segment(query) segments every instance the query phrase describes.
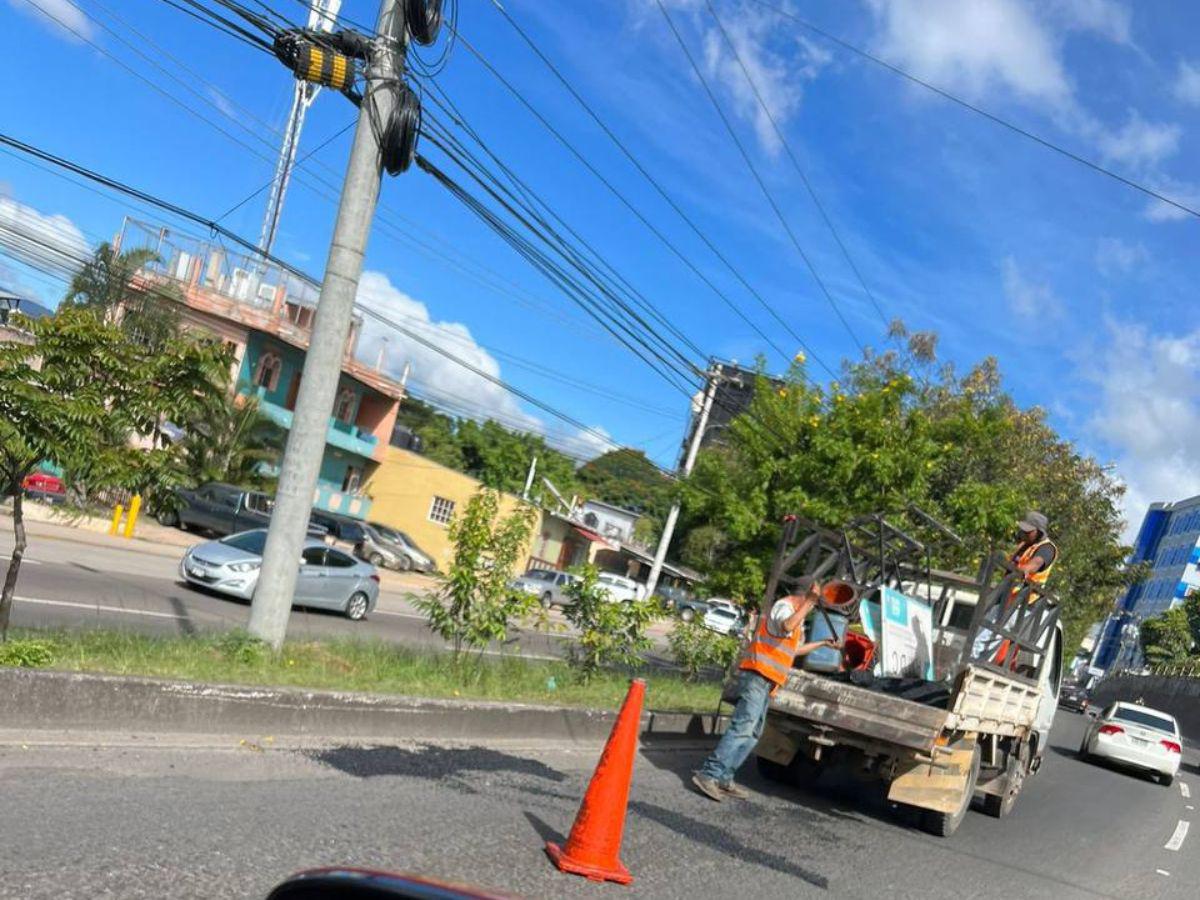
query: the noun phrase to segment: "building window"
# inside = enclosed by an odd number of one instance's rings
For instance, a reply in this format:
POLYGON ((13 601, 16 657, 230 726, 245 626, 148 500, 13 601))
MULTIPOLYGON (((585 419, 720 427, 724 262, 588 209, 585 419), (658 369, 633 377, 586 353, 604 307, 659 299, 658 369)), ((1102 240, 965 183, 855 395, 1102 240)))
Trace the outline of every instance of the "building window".
POLYGON ((274 391, 277 387, 282 367, 282 362, 279 356, 273 353, 265 353, 260 357, 253 384, 270 392, 274 391))
POLYGON ((350 388, 344 388, 338 395, 334 408, 334 415, 336 419, 346 423, 352 423, 354 414, 356 395, 350 388))
POLYGON ((434 496, 432 500, 430 510, 428 516, 429 520, 442 525, 448 525, 452 519, 455 507, 454 501, 440 497, 434 496))
POLYGON ((355 493, 359 487, 361 476, 361 471, 357 468, 353 466, 347 466, 346 471, 342 485, 342 492, 355 493))

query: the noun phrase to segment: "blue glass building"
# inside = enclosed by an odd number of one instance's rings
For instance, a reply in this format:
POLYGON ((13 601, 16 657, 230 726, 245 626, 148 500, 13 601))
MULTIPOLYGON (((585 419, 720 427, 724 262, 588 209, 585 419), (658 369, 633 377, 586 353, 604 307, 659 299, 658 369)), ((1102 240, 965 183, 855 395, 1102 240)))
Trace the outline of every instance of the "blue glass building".
POLYGON ((1145 580, 1131 587, 1119 601, 1117 609, 1105 622, 1092 661, 1093 667, 1107 670, 1117 664, 1131 664, 1140 656, 1133 630, 1125 627, 1162 614, 1180 603, 1190 590, 1200 587, 1200 496, 1172 503, 1156 503, 1151 505, 1139 530, 1130 563, 1149 562, 1152 569, 1145 580))

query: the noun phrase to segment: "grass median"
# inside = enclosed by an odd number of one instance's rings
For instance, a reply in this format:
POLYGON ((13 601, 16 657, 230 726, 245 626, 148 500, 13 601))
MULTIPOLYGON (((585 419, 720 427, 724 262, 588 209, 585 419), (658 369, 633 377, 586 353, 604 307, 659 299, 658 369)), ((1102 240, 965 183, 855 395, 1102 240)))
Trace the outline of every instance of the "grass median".
MULTIPOLYGON (((201 682, 354 691, 437 698, 453 698, 549 704, 608 709, 618 707, 628 687, 629 675, 605 671, 585 683, 566 663, 525 659, 515 655, 501 657, 468 655, 458 661, 449 653, 414 649, 378 641, 343 639, 286 643, 278 656, 241 633, 194 637, 152 637, 117 631, 85 631, 13 630, 8 644, 0 644, 0 664, 53 668, 58 670, 157 677, 201 682)), ((647 682, 647 708, 711 713, 717 706, 719 686, 712 682, 689 682, 672 673, 639 673, 647 682)))

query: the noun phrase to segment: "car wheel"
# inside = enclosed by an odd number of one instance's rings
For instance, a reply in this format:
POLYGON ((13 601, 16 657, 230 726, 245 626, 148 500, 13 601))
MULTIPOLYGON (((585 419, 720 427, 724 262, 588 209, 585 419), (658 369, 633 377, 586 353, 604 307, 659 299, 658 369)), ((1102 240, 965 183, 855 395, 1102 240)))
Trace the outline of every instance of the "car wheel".
POLYGON ((981 763, 981 749, 976 745, 962 800, 954 812, 943 812, 925 809, 921 811, 920 826, 923 831, 936 836, 947 837, 953 834, 961 824, 969 809, 972 801, 981 763))
POLYGON ((1173 784, 1175 775, 1168 773, 1158 773, 1157 777, 1158 783, 1165 787, 1169 787, 1173 784))
POLYGON ((359 621, 365 618, 369 605, 369 598, 365 593, 357 592, 351 596, 347 602, 345 610, 345 614, 348 619, 355 621, 359 621))
POLYGON ((548 610, 553 606, 553 598, 551 592, 547 591, 540 596, 540 603, 543 608, 548 610))
POLYGON ((680 612, 680 617, 685 623, 689 623, 693 621, 696 614, 694 610, 690 608, 685 608, 680 612))
POLYGON ((155 518, 159 524, 165 527, 175 527, 179 525, 180 521, 177 513, 173 510, 166 509, 158 512, 155 518))
POLYGON ((384 560, 381 554, 373 552, 367 556, 367 561, 378 568, 384 566, 384 560))
POLYGON ((1088 738, 1085 736, 1079 748, 1077 755, 1079 759, 1086 762, 1091 760, 1092 756, 1088 749, 1088 738))
POLYGON ((396 567, 398 571, 405 572, 410 571, 413 566, 412 559, 408 556, 401 553, 398 557, 396 567))

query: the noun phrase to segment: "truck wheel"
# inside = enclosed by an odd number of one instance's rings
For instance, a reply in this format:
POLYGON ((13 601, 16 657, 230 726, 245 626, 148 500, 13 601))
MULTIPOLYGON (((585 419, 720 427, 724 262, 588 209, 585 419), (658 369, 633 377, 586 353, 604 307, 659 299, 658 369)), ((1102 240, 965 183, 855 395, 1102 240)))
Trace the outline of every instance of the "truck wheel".
POLYGON ((971 803, 980 768, 981 756, 980 748, 976 745, 963 795, 957 809, 949 813, 931 810, 921 810, 920 826, 923 831, 939 837, 948 837, 958 829, 966 815, 971 803))
POLYGON ((180 524, 178 514, 173 510, 165 509, 158 512, 155 517, 159 524, 165 527, 174 527, 180 524))
POLYGON ((985 795, 983 799, 983 810, 986 814, 995 818, 1002 818, 1011 813, 1022 787, 1026 772, 1030 770, 1029 761, 1029 748, 1027 744, 1021 744, 1016 754, 1009 754, 1006 769, 1007 791, 1002 795, 985 795))
POLYGON ((689 623, 693 621, 695 617, 695 611, 690 608, 684 608, 680 613, 680 617, 685 623, 689 623))
POLYGON ((548 610, 552 608, 553 602, 553 598, 550 591, 546 591, 541 595, 540 602, 542 608, 548 610))

